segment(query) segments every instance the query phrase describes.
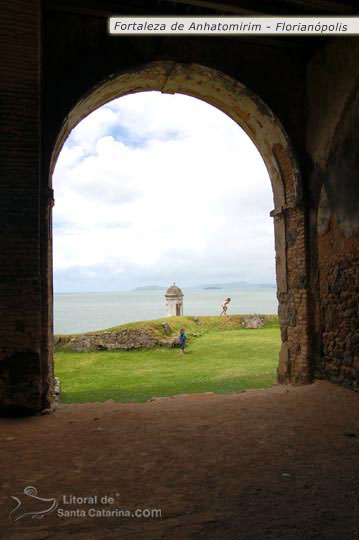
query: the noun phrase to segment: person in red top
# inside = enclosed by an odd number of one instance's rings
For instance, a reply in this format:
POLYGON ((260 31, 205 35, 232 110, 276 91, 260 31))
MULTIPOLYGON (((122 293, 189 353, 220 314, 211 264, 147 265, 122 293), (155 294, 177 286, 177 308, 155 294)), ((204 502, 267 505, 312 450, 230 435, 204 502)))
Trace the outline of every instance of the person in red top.
POLYGON ((227 311, 228 307, 228 304, 231 300, 231 298, 228 298, 222 302, 222 311, 220 315, 225 315, 227 311))

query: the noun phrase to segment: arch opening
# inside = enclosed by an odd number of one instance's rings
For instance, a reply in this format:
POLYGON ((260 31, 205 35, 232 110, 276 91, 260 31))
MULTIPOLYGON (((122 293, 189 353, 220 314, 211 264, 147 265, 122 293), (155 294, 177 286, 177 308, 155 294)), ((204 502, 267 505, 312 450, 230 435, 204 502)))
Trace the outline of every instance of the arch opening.
MULTIPOLYGON (((294 154, 287 136, 279 121, 261 99, 238 82, 219 72, 199 65, 187 65, 170 62, 154 62, 139 69, 113 77, 97 86, 76 105, 65 120, 56 142, 51 160, 50 171, 50 184, 55 164, 62 147, 71 130, 84 118, 93 111, 116 98, 134 93, 155 90, 170 94, 179 93, 198 98, 214 106, 226 114, 242 127, 258 149, 267 167, 273 191, 274 209, 271 214, 274 219, 277 291, 282 343, 279 361, 278 376, 279 382, 303 383, 309 382, 311 377, 307 355, 309 347, 308 342, 305 243, 305 226, 301 198, 300 175, 294 154)), ((52 287, 48 294, 52 298, 52 287)))

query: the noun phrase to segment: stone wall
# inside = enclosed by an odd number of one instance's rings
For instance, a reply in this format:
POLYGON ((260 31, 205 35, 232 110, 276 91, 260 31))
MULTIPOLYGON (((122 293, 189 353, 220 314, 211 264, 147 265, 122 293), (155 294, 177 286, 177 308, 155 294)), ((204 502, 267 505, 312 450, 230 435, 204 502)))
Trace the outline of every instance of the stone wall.
POLYGON ((278 244, 277 231, 282 230, 281 241, 285 243, 281 250, 276 246, 276 268, 279 306, 278 311, 282 342, 279 360, 278 373, 278 382, 283 383, 301 384, 311 382, 313 370, 313 361, 310 348, 310 336, 308 314, 308 249, 309 239, 307 234, 305 205, 302 197, 301 184, 297 185, 293 182, 293 175, 286 156, 284 152, 277 149, 276 155, 281 168, 283 181, 286 187, 285 192, 285 204, 282 208, 276 209, 272 212, 275 222, 276 245, 278 244), (284 261, 278 261, 281 255, 285 257, 284 261))
POLYGON ((341 234, 339 228, 334 219, 332 219, 329 232, 319 239, 320 289, 321 307, 320 311, 321 329, 321 354, 317 363, 316 375, 353 388, 359 391, 359 244, 358 239, 346 239, 341 234))
POLYGON ((311 178, 311 203, 313 207, 311 214, 312 252, 311 283, 312 291, 314 356, 316 367, 314 375, 359 390, 359 172, 358 155, 359 109, 359 41, 350 39, 337 41, 321 51, 313 60, 309 72, 309 92, 311 112, 307 142, 314 164, 314 171, 311 178))
POLYGON ((41 263, 39 229, 40 169, 40 58, 41 54, 40 33, 40 0, 13 0, 1 3, 0 32, 1 67, 0 88, 0 178, 2 192, 0 198, 0 240, 1 244, 0 291, 0 412, 32 412, 40 410, 49 405, 51 378, 50 374, 52 359, 48 355, 42 356, 41 285, 41 263))
POLYGON ((72 350, 78 352, 105 350, 127 350, 141 348, 151 348, 158 344, 159 340, 155 333, 143 328, 124 328, 117 331, 111 331, 99 333, 81 334, 73 337, 61 336, 55 336, 54 341, 54 346, 66 350, 72 350))
MULTIPOLYGON (((161 346, 172 347, 179 346, 178 332, 174 331, 167 322, 161 323, 151 322, 150 324, 125 327, 121 327, 115 330, 99 332, 93 332, 75 335, 54 335, 54 347, 58 350, 69 350, 79 352, 106 350, 128 350, 142 348, 151 348, 157 346, 161 346)), ((201 335, 197 332, 191 332, 190 335, 195 336, 201 335)), ((199 319, 194 317, 196 324, 200 324, 199 319)))

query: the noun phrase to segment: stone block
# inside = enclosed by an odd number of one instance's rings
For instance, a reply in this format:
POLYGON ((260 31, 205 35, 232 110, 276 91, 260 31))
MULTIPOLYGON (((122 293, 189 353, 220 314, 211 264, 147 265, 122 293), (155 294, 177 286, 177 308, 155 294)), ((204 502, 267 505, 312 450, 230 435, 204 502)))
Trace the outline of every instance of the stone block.
POLYGON ((278 310, 279 321, 280 325, 294 327, 296 324, 296 315, 297 311, 295 307, 293 306, 289 306, 285 304, 280 304, 278 310))
POLYGON ((242 327, 250 329, 248 328, 254 329, 261 328, 263 327, 265 323, 264 319, 259 317, 260 316, 251 316, 249 317, 245 317, 242 323, 242 327))

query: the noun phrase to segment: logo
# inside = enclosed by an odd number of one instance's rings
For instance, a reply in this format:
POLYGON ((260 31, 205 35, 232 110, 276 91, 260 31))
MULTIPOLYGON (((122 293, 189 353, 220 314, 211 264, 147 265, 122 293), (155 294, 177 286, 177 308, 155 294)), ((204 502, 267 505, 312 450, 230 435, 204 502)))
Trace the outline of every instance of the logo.
POLYGON ((23 491, 23 495, 10 497, 15 501, 16 505, 11 511, 9 515, 9 520, 14 523, 24 518, 41 519, 47 515, 52 514, 59 518, 122 518, 153 519, 162 517, 162 510, 153 508, 138 508, 132 509, 122 506, 118 506, 119 492, 114 495, 107 494, 103 495, 92 494, 85 496, 81 496, 70 494, 65 494, 56 498, 47 498, 39 497, 36 488, 32 486, 26 486, 23 491))
POLYGON ((57 509, 58 503, 57 498, 42 498, 37 496, 37 489, 32 486, 25 487, 23 492, 26 497, 22 497, 22 500, 14 496, 10 496, 17 504, 15 508, 9 513, 9 519, 14 522, 26 517, 30 517, 33 519, 40 519, 57 509))

